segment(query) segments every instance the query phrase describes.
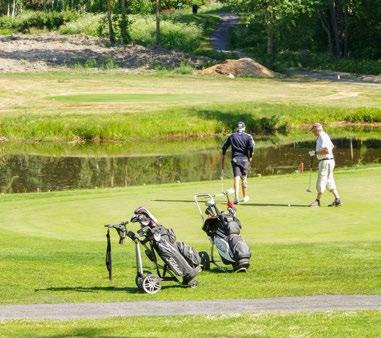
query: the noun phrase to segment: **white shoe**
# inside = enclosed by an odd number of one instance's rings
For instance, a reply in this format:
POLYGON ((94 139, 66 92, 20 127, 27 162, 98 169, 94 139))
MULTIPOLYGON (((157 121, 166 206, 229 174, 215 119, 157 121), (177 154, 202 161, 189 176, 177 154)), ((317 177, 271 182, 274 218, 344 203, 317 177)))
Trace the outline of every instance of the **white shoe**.
POLYGON ((243 203, 246 203, 250 201, 250 197, 249 196, 245 196, 243 199, 243 203))
POLYGON ((236 206, 239 202, 240 201, 236 198, 234 198, 234 203, 236 206))

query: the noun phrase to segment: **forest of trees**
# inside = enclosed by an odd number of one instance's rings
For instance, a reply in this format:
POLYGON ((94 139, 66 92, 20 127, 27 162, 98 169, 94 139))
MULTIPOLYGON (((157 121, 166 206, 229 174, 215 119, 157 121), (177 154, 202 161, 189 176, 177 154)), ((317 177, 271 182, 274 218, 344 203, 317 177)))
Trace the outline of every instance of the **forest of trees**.
POLYGON ((320 52, 327 52, 333 56, 340 58, 354 57, 376 59, 381 59, 381 0, 375 0, 248 0, 225 0, 235 11, 247 14, 246 25, 242 29, 237 38, 237 44, 243 47, 262 45, 268 55, 274 56, 277 51, 286 49, 295 50, 309 50, 320 52))

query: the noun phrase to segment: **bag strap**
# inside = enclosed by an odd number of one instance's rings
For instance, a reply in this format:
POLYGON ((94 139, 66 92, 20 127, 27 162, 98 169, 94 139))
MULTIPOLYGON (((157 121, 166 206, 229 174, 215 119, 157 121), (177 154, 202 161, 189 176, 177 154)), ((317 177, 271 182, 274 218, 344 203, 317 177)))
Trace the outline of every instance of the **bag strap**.
POLYGON ((109 279, 111 282, 112 278, 112 263, 111 248, 110 231, 108 228, 106 236, 107 241, 106 254, 105 261, 106 267, 108 271, 109 279))

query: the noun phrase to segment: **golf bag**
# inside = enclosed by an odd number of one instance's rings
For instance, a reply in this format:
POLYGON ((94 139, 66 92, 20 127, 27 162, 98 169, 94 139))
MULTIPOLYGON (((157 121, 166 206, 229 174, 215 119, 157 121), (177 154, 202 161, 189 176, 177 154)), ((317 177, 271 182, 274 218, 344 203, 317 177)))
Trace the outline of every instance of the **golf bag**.
MULTIPOLYGON (((140 231, 151 244, 159 256, 165 263, 173 273, 184 278, 184 283, 194 278, 201 269, 200 268, 201 260, 198 253, 194 249, 182 242, 177 242, 176 237, 172 229, 166 229, 163 225, 159 224, 155 217, 145 208, 139 208, 135 210, 134 215, 131 221, 140 223, 142 227, 140 231)), ((147 256, 150 257, 150 252, 146 251, 147 256)))
POLYGON ((245 270, 249 267, 250 263, 251 254, 249 246, 240 234, 241 228, 241 224, 239 220, 235 215, 235 212, 230 211, 227 213, 220 213, 216 215, 211 215, 205 221, 202 229, 207 233, 217 247, 220 256, 223 263, 228 265, 231 264, 234 271, 245 269, 245 270))

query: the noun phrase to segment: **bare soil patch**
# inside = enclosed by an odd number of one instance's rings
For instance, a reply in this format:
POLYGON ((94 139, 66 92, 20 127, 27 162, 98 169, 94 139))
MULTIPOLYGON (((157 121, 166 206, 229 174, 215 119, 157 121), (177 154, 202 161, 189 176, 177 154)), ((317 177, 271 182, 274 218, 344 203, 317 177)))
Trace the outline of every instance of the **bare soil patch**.
POLYGON ((183 62, 188 62, 195 68, 200 68, 208 59, 204 57, 196 57, 186 53, 161 49, 148 48, 133 44, 124 46, 109 47, 106 40, 94 37, 78 35, 62 35, 55 33, 49 33, 38 35, 20 35, 4 36, 0 37, 0 72, 16 72, 39 71, 46 71, 83 64, 87 61, 92 60, 99 66, 105 65, 112 60, 120 70, 138 70, 151 69, 159 66, 169 68, 174 68, 178 66, 183 62))
POLYGON ((220 75, 234 77, 244 77, 251 76, 267 78, 272 78, 277 77, 277 74, 254 60, 250 58, 242 58, 238 60, 227 60, 224 62, 205 69, 203 72, 205 74, 216 75, 220 75))

